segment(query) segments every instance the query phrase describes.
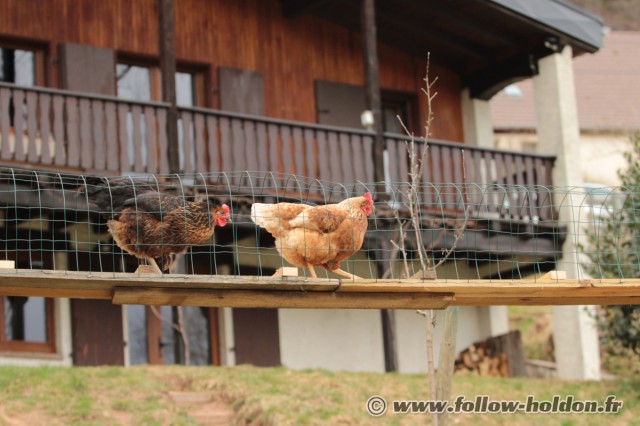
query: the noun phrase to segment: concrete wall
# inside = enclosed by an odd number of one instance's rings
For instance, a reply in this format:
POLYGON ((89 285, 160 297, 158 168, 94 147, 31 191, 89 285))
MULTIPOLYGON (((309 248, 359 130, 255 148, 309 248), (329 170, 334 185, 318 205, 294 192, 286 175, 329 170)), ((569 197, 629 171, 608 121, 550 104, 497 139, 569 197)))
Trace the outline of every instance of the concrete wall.
POLYGON ((384 361, 381 319, 380 310, 312 310, 280 309, 279 314, 281 359, 284 366, 295 369, 320 368, 334 371, 338 370, 384 372, 385 368, 384 361))
MULTIPOLYGON (((399 368, 400 373, 423 373, 427 371, 426 319, 414 310, 396 310, 396 317, 399 368)), ((487 309, 482 307, 459 307, 458 333, 455 347, 458 352, 464 349, 474 342, 490 337, 490 329, 483 324, 482 318, 486 315, 487 309)), ((443 311, 437 311, 434 348, 434 359, 437 365, 440 348, 440 341, 442 334, 443 311)))

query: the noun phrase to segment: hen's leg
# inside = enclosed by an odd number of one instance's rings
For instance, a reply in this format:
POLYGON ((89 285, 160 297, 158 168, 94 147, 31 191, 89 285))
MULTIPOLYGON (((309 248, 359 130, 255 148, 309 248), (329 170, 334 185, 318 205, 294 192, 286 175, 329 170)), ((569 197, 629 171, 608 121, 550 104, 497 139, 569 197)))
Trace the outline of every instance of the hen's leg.
POLYGON ((147 262, 148 262, 150 266, 154 267, 154 269, 158 272, 156 273, 162 274, 162 271, 157 264, 154 258, 147 258, 147 262))
POLYGON ((170 254, 164 259, 163 260, 167 265, 166 264, 165 270, 166 270, 170 273, 177 273, 176 268, 178 261, 178 257, 179 256, 170 254))
POLYGON ((362 279, 361 277, 351 274, 339 268, 331 271, 331 272, 345 277, 352 280, 357 279, 362 279))
POLYGON ((308 263, 307 262, 307 267, 309 271, 310 276, 313 278, 317 278, 317 274, 316 273, 313 265, 308 263))

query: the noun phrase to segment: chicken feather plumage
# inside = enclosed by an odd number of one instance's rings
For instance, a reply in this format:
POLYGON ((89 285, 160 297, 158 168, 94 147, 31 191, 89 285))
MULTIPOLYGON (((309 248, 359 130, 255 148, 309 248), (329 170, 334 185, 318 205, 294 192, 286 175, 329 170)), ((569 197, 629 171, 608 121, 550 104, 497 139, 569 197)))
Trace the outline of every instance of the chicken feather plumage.
POLYGON ((87 197, 101 213, 108 216, 108 230, 119 247, 133 256, 146 259, 159 270, 158 260, 164 270, 169 269, 172 254, 184 253, 189 247, 207 243, 211 238, 215 228, 225 226, 230 219, 230 211, 228 205, 216 206, 210 205, 208 199, 201 202, 186 201, 183 197, 158 191, 150 185, 121 178, 97 178, 81 188, 79 192, 81 196, 87 197))
POLYGON ((317 277, 313 266, 319 266, 337 274, 350 278, 358 278, 340 268, 341 262, 349 258, 361 248, 368 225, 367 217, 371 214, 373 206, 372 196, 368 193, 363 196, 349 198, 337 204, 314 206, 304 204, 286 203, 268 204, 254 203, 251 210, 251 219, 275 238, 276 248, 283 258, 294 266, 308 268, 311 276, 317 277))

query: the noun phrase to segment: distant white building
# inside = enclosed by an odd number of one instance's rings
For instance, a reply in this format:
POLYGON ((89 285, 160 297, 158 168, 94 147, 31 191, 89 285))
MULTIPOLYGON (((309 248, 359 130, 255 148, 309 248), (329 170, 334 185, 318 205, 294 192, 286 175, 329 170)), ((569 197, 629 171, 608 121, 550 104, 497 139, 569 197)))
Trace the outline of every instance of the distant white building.
MULTIPOLYGON (((575 87, 580 135, 580 162, 575 164, 581 166, 584 182, 614 186, 619 184, 616 171, 625 165, 622 153, 629 150, 631 134, 640 131, 640 32, 613 31, 605 35, 603 48, 595 54, 577 57, 574 61, 575 87)), ((539 153, 533 83, 531 79, 508 86, 491 100, 491 116, 494 128, 495 147, 539 153)))

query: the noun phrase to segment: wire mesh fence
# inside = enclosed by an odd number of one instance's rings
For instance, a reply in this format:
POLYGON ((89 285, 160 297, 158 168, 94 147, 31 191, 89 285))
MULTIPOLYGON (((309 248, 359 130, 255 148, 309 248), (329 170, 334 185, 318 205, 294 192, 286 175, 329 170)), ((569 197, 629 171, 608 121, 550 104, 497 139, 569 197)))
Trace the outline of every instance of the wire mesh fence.
POLYGON ((101 272, 134 272, 141 263, 157 264, 158 272, 189 275, 270 276, 282 266, 297 266, 301 276, 344 278, 407 278, 424 269, 435 269, 439 278, 463 280, 480 279, 525 279, 559 267, 576 269, 580 277, 635 278, 640 274, 638 255, 640 211, 637 188, 580 187, 566 188, 523 185, 430 184, 425 182, 413 187, 407 182, 366 183, 334 183, 301 176, 264 172, 251 172, 169 175, 136 175, 105 177, 4 168, 0 170, 0 260, 13 260, 17 269, 101 272))

